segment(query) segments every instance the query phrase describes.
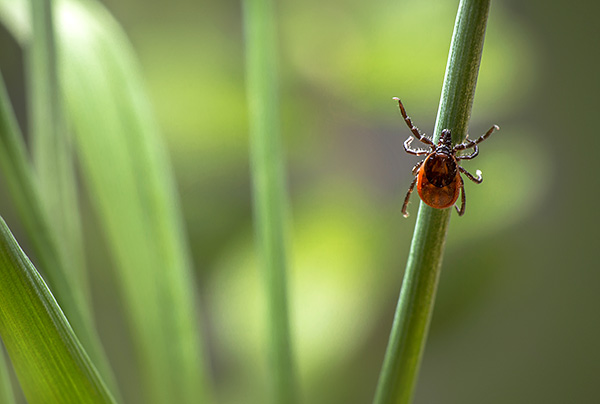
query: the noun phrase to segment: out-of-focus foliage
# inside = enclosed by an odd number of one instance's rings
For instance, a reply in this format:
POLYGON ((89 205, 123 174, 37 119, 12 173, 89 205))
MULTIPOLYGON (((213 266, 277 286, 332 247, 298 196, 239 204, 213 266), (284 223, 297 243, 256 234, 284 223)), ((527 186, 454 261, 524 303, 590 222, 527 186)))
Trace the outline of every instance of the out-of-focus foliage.
MULTIPOLYGON (((82 0, 62 0, 54 3, 53 7, 56 36, 56 68, 65 107, 66 115, 74 140, 76 154, 81 167, 81 180, 92 201, 116 268, 115 275, 118 287, 112 294, 122 293, 121 314, 127 317, 136 350, 137 368, 143 382, 143 392, 139 391, 134 395, 146 402, 164 403, 172 401, 189 403, 207 399, 201 334, 198 327, 194 285, 190 281, 192 274, 188 247, 182 226, 177 195, 169 165, 130 44, 113 17, 98 3, 82 0)), ((28 26, 28 21, 17 17, 16 11, 28 10, 29 2, 13 3, 13 9, 2 8, 2 17, 7 27, 28 26)), ((24 48, 30 46, 31 39, 26 30, 15 30, 15 36, 24 48)), ((52 214, 75 215, 74 206, 60 213, 56 208, 52 206, 52 214)), ((55 287, 59 302, 63 291, 81 290, 55 287)), ((42 127, 50 122, 36 122, 37 127, 42 127)), ((55 268, 41 268, 49 273, 55 268)), ((59 243, 69 242, 63 237, 59 243)), ((62 133, 63 139, 72 140, 62 133)))
MULTIPOLYGON (((417 403, 538 403, 585 402, 594 394, 600 356, 594 348, 600 332, 595 320, 598 304, 594 230, 599 218, 597 211, 597 159, 588 151, 597 145, 595 121, 596 56, 591 56, 599 33, 592 8, 586 14, 538 0, 533 2, 493 2, 470 128, 472 138, 497 123, 502 129, 481 145, 480 157, 464 164, 469 171, 483 170, 483 184, 466 183, 467 209, 464 218, 452 217, 437 305, 417 391, 417 403)), ((359 403, 371 401, 384 350, 414 223, 418 199, 414 194, 407 220, 399 212, 416 158, 403 153, 402 143, 409 134, 391 97, 401 96, 414 122, 427 134, 433 127, 456 9, 454 2, 297 2, 279 2, 282 122, 291 180, 294 262, 290 283, 294 333, 306 402, 359 403)), ((253 255, 240 9, 237 3, 206 1, 149 2, 105 0, 134 43, 159 123, 166 136, 178 180, 186 224, 199 280, 220 402, 263 403, 266 390, 261 290, 253 255)), ((127 351, 129 336, 120 329, 103 329, 114 303, 104 289, 111 286, 111 279, 99 272, 96 306, 108 350, 124 375, 131 368, 119 355, 127 351)), ((98 251, 90 251, 96 271, 107 265, 98 251)), ((10 91, 18 101, 18 73, 7 71, 14 79, 10 91)), ((18 55, 1 56, 2 67, 18 55)), ((87 221, 87 233, 92 235, 96 228, 87 221)))
MULTIPOLYGON (((428 133, 432 129, 455 13, 454 5, 398 3, 341 7, 336 3, 284 3, 280 7, 283 122, 289 156, 293 199, 294 260, 291 293, 295 335, 303 384, 310 402, 345 400, 346 393, 335 384, 349 377, 363 377, 366 371, 347 366, 370 342, 386 311, 398 290, 406 251, 398 248, 409 243, 413 223, 402 218, 398 211, 415 159, 402 154, 401 143, 408 134, 390 96, 401 95, 418 125, 428 133)), ((217 346, 224 356, 223 397, 230 401, 263 402, 266 384, 261 357, 266 354, 259 277, 253 257, 248 205, 244 100, 239 37, 219 35, 205 27, 196 32, 185 26, 139 22, 130 27, 133 37, 137 38, 152 90, 158 101, 160 118, 169 135, 173 152, 190 158, 176 159, 189 217, 195 219, 190 231, 201 241, 196 251, 198 262, 207 262, 211 274, 207 294, 214 313, 217 346), (208 250, 213 245, 219 253, 213 256, 208 250)), ((547 182, 541 182, 531 189, 520 171, 539 172, 548 164, 542 149, 507 170, 501 159, 511 156, 511 141, 501 136, 519 136, 506 128, 482 146, 482 157, 469 165, 483 170, 486 180, 480 188, 467 183, 469 225, 459 226, 451 236, 450 247, 502 231, 529 214, 546 190, 547 182), (510 194, 499 192, 507 184, 514 184, 517 192, 510 194), (496 189, 492 186, 497 177, 501 183, 496 189)), ((483 133, 493 122, 505 127, 501 113, 507 114, 514 108, 507 102, 516 92, 526 99, 536 61, 526 28, 511 20, 504 9, 491 19, 481 73, 473 135, 483 133), (514 28, 505 32, 500 28, 507 24, 514 28)), ((219 21, 226 28, 231 21, 215 7, 209 27, 219 21)), ((367 401, 374 383, 355 389, 367 401)), ((373 358, 369 376, 374 381, 379 363, 373 358)))

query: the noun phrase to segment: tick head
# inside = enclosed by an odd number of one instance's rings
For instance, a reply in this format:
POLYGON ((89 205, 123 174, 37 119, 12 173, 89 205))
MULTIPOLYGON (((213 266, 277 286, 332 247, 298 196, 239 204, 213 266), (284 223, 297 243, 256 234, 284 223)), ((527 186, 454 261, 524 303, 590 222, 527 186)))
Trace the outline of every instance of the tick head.
POLYGON ((438 146, 446 146, 447 148, 451 148, 452 137, 451 136, 451 131, 448 129, 444 129, 441 134, 439 142, 438 141, 438 146))
POLYGON ((448 129, 444 129, 441 134, 437 145, 435 148, 435 152, 437 153, 452 154, 451 137, 451 131, 448 129))

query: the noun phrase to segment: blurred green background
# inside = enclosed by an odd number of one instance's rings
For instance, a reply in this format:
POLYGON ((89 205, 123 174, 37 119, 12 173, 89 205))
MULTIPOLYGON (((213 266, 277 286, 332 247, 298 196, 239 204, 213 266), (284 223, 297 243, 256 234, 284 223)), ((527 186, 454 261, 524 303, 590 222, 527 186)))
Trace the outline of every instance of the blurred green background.
MULTIPOLYGON (((503 129, 483 144, 479 158, 464 164, 471 172, 481 168, 485 178, 483 185, 466 184, 467 210, 463 219, 453 214, 435 312, 416 394, 416 403, 533 403, 598 402, 600 367, 598 228, 599 170, 597 117, 599 81, 597 49, 600 33, 596 19, 600 4, 510 0, 492 4, 470 131, 474 138, 496 123, 503 129)), ((434 123, 458 1, 286 1, 278 2, 282 122, 292 203, 293 269, 290 280, 293 329, 304 399, 306 403, 364 403, 372 400, 389 332, 419 202, 415 194, 406 220, 399 211, 417 159, 404 153, 401 145, 409 133, 391 96, 400 96, 416 125, 430 135, 434 123)), ((221 403, 263 403, 267 389, 261 283, 254 259, 244 77, 244 45, 240 3, 228 1, 108 0, 104 3, 126 30, 138 54, 154 108, 174 164, 197 275, 203 321, 218 398, 221 403)), ((127 333, 103 250, 88 250, 100 332, 128 402, 136 402, 139 387, 127 333)), ((0 28, 0 65, 15 107, 26 130, 22 52, 4 28, 0 28)), ((97 242, 101 239, 86 194, 82 194, 86 237, 97 242)), ((0 198, 0 211, 19 239, 20 230, 8 198, 0 198)))

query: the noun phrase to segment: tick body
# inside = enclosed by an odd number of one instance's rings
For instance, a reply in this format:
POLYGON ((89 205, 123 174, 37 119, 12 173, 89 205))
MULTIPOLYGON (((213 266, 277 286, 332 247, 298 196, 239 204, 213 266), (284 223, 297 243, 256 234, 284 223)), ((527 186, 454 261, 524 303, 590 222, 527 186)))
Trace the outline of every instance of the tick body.
POLYGON ((473 159, 479 154, 478 144, 490 136, 494 131, 500 128, 494 124, 486 133, 475 140, 468 139, 462 143, 452 146, 451 141, 451 133, 450 129, 444 129, 437 144, 420 132, 407 115, 403 105, 398 97, 393 99, 398 101, 400 110, 403 117, 415 138, 428 146, 430 150, 412 149, 411 144, 414 139, 411 135, 404 143, 404 148, 407 153, 419 156, 425 156, 425 158, 414 166, 412 172, 415 177, 408 190, 402 209, 403 217, 408 217, 407 208, 411 194, 415 186, 419 195, 424 203, 434 208, 441 209, 449 208, 455 204, 461 195, 461 205, 456 207, 459 217, 464 214, 466 206, 466 200, 463 181, 461 173, 474 182, 478 184, 483 181, 480 170, 476 170, 477 178, 460 166, 459 160, 473 159), (471 154, 461 155, 456 153, 468 149, 472 149, 471 154))
POLYGON ((454 156, 443 153, 432 153, 427 156, 418 172, 416 185, 418 193, 422 200, 428 205, 435 208, 442 209, 453 206, 458 198, 461 188, 462 182, 457 170, 458 165, 454 156))

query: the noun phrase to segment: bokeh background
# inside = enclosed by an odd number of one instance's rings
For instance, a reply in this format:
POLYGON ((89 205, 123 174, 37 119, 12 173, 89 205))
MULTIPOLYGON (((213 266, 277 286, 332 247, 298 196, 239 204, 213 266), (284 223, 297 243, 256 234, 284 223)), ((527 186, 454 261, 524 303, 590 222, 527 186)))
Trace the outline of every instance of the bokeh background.
MULTIPOLYGON (((596 19, 600 6, 592 2, 508 1, 493 1, 470 128, 472 138, 498 123, 502 130, 482 144, 479 158, 464 164, 471 171, 482 169, 485 179, 482 185, 466 184, 468 206, 464 218, 453 214, 433 321, 414 403, 592 403, 600 401, 600 309, 599 162, 598 110, 600 29, 596 19)), ((403 153, 402 144, 409 133, 391 96, 400 96, 413 120, 428 135, 433 128, 458 1, 278 1, 282 125, 292 206, 293 270, 290 280, 294 338, 305 403, 366 403, 372 400, 400 286, 418 204, 414 195, 408 220, 399 213, 416 158, 403 153)), ((240 3, 235 1, 108 0, 104 3, 126 30, 138 55, 146 83, 174 165, 195 264, 203 321, 219 403, 263 403, 266 397, 265 342, 260 279, 254 257, 244 76, 244 42, 240 3)), ((89 250, 100 331, 128 401, 134 403, 139 388, 125 327, 119 327, 119 301, 114 299, 103 251, 89 250)), ((0 66, 25 128, 22 52, 7 32, 0 27, 0 66)), ((87 239, 101 241, 86 195, 82 194, 87 239)), ((9 222, 14 210, 6 198, 0 198, 0 209, 9 222)))

